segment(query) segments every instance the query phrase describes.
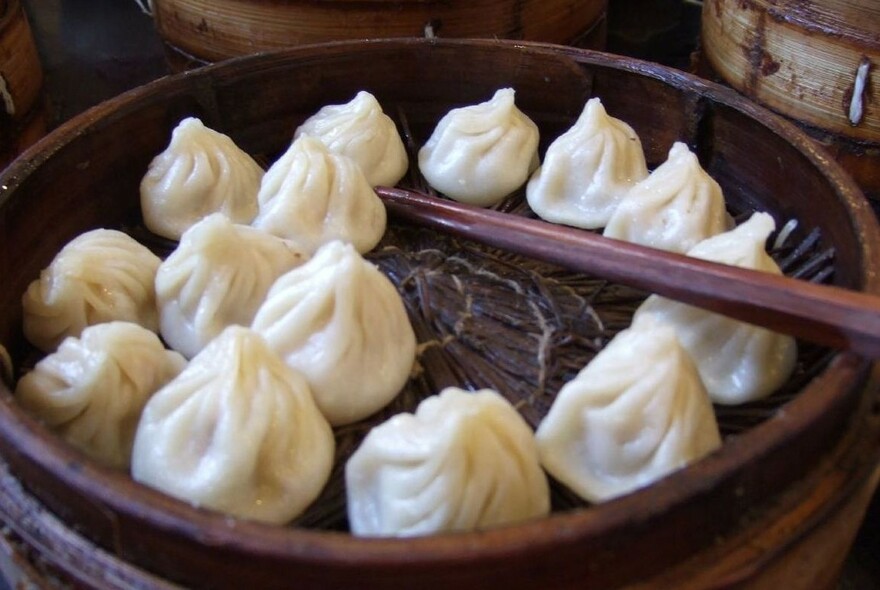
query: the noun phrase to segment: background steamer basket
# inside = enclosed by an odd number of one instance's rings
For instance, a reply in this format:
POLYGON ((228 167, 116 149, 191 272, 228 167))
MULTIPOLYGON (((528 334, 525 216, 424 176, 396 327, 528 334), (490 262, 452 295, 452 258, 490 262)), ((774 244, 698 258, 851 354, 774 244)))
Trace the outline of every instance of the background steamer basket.
POLYGON ((702 14, 702 55, 710 71, 747 96, 797 121, 849 171, 871 197, 880 199, 880 71, 880 4, 874 0, 706 0, 702 14))
MULTIPOLYGON (((118 558, 171 580, 193 586, 283 588, 294 582, 301 588, 485 587, 488 580, 515 588, 539 586, 621 588, 663 580, 680 587, 711 587, 716 581, 694 576, 694 571, 723 573, 722 581, 766 583, 768 571, 789 588, 814 588, 818 573, 833 579, 876 482, 877 437, 876 386, 867 381, 871 364, 843 352, 802 370, 804 385, 796 395, 775 402, 753 425, 728 436, 721 451, 653 486, 601 506, 571 509, 534 522, 485 532, 404 540, 362 540, 339 531, 251 524, 194 508, 133 483, 126 475, 101 468, 69 448, 18 407, 6 385, 0 386, 0 451, 26 489, 66 523, 118 558), (797 553, 820 572, 772 571, 779 557, 818 531, 826 531, 836 551, 797 553), (766 551, 744 541, 763 531, 766 551), (705 569, 723 557, 727 570, 705 569)), ((419 145, 450 107, 487 99, 500 86, 514 86, 519 106, 541 125, 544 147, 576 118, 588 96, 600 96, 610 113, 629 122, 641 136, 650 164, 659 164, 675 139, 690 142, 735 209, 766 208, 780 219, 798 218, 801 234, 818 227, 823 245, 834 249, 834 283, 854 289, 878 292, 878 230, 873 215, 853 182, 799 131, 732 91, 661 66, 577 49, 526 43, 409 39, 329 44, 234 60, 150 84, 101 105, 68 122, 22 156, 0 176, 0 273, 7 285, 0 295, 0 342, 8 348, 17 367, 26 365, 31 351, 21 333, 20 295, 66 241, 81 232, 98 226, 139 227, 138 184, 151 158, 165 147, 171 130, 184 115, 196 115, 252 153, 272 158, 287 145, 294 127, 324 104, 348 100, 359 89, 369 89, 419 145)))
POLYGON ((262 0, 153 0, 152 5, 157 30, 166 43, 170 65, 176 70, 247 54, 305 44, 331 41, 402 37, 435 36, 446 38, 501 38, 569 44, 594 49, 603 49, 605 41, 607 0, 379 0, 348 2, 333 0, 288 0, 281 2, 262 0))
POLYGON ((27 147, 44 135, 48 127, 48 112, 42 99, 43 74, 39 57, 27 18, 19 0, 0 0, 0 169, 27 147))

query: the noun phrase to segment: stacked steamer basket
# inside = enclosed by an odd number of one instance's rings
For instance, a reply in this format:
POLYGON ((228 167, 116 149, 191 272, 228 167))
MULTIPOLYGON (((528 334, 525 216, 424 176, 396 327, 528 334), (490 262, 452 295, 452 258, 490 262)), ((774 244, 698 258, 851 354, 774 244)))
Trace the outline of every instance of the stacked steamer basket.
POLYGON ((47 127, 47 111, 41 98, 43 79, 39 58, 25 13, 18 0, 0 0, 0 169, 20 152, 45 134, 47 127))
MULTIPOLYGON (((199 116, 209 127, 227 133, 247 152, 271 162, 289 143, 294 129, 323 105, 342 103, 364 88, 374 94, 414 147, 424 143, 439 118, 453 107, 481 102, 503 87, 516 88, 518 105, 539 125, 545 146, 573 123, 588 97, 599 96, 609 112, 631 124, 642 140, 650 168, 660 164, 674 141, 686 141, 724 190, 730 211, 766 210, 781 220, 796 218, 800 223, 790 238, 802 247, 783 256, 808 275, 819 265, 837 286, 874 293, 880 291, 878 223, 854 182, 799 130, 726 88, 660 66, 573 48, 518 42, 407 39, 313 45, 234 60, 156 82, 109 101, 65 124, 23 155, 0 178, 0 273, 6 284, 0 295, 0 341, 9 351, 16 375, 0 381, 0 449, 14 477, 2 473, 4 511, 13 530, 41 552, 40 559, 85 587, 167 589, 172 583, 204 588, 484 588, 490 583, 512 588, 831 588, 875 485, 880 423, 874 364, 849 353, 803 344, 794 378, 768 400, 731 409, 717 408, 725 445, 716 453, 650 486, 604 504, 586 505, 556 485, 551 516, 499 529, 405 539, 362 539, 347 534, 340 465, 325 491, 308 511, 288 527, 263 525, 196 508, 135 483, 125 472, 104 468, 62 442, 16 403, 11 382, 39 358, 22 334, 21 294, 68 240, 94 227, 120 228, 167 253, 168 243, 148 239, 141 218, 137 189, 151 159, 165 148, 171 131, 185 116, 199 116)), ((421 343, 418 372, 388 410, 335 432, 341 461, 376 422, 395 411, 412 410, 420 395, 451 384, 471 388, 493 386, 510 398, 533 428, 559 389, 613 334, 625 328, 644 293, 391 219, 387 236, 370 257, 399 286, 421 343), (591 300, 579 295, 586 284, 597 288, 591 300)), ((529 215, 520 192, 501 204, 512 215, 529 215)), ((418 186, 419 178, 410 175, 402 186, 418 186)))
POLYGON ((297 0, 281 2, 269 2, 264 0, 156 0, 152 3, 157 30, 166 44, 169 63, 176 69, 252 53, 317 42, 397 37, 500 38, 549 42, 601 49, 605 42, 607 0, 380 0, 368 2, 340 2, 333 0, 297 0))
POLYGON ((702 53, 709 67, 726 82, 747 96, 799 122, 853 175, 870 197, 880 197, 880 109, 876 100, 880 93, 880 5, 874 0, 748 0, 707 0, 704 5, 702 24, 702 53))

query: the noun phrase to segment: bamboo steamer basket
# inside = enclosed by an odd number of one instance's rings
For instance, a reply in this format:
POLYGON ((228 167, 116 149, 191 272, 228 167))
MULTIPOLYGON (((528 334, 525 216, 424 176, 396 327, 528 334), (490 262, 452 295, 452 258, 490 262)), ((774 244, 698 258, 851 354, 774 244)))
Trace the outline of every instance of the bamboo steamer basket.
POLYGON ((169 62, 176 70, 236 56, 297 45, 329 41, 380 38, 431 36, 459 38, 507 38, 577 45, 597 49, 604 47, 607 0, 381 0, 346 2, 335 0, 287 0, 280 2, 261 0, 154 0, 152 4, 157 30, 168 48, 169 62))
POLYGON ((712 71, 745 95, 807 126, 810 133, 826 147, 871 195, 880 195, 880 109, 876 97, 880 96, 880 6, 875 0, 706 0, 702 15, 702 53, 712 71))
POLYGON ((43 74, 38 54, 24 10, 18 0, 0 0, 0 169, 15 156, 33 143, 46 132, 48 124, 48 113, 42 100, 43 74))
MULTIPOLYGON (((79 584, 101 588, 165 588, 173 584, 210 588, 343 588, 485 588, 489 582, 515 588, 766 587, 771 583, 794 589, 832 586, 877 480, 880 422, 875 365, 852 355, 803 346, 798 377, 783 396, 725 414, 725 444, 718 452, 644 489, 599 506, 573 505, 533 522, 486 531, 402 540, 354 538, 344 531, 344 520, 323 519, 326 506, 338 509, 333 494, 324 494, 309 513, 290 527, 275 527, 237 520, 191 506, 134 483, 126 474, 98 466, 58 439, 16 405, 9 383, 0 384, 0 450, 9 467, 0 513, 30 545, 79 584)), ((507 41, 398 39, 325 44, 238 59, 154 82, 105 103, 69 121, 26 152, 0 175, 0 273, 7 281, 0 295, 0 338, 19 374, 35 354, 22 337, 20 295, 66 241, 84 231, 98 226, 122 228, 141 236, 138 185, 151 158, 165 147, 171 130, 184 115, 199 115, 207 125, 231 135, 244 150, 270 160, 287 146, 294 128, 322 105, 347 100, 362 88, 372 92, 418 146, 450 107, 484 100, 502 85, 516 88, 518 105, 540 125, 545 145, 574 121, 588 96, 600 96, 611 113, 629 122, 641 136, 650 166, 660 164, 673 140, 688 141, 723 188, 730 207, 743 210, 759 207, 803 224, 797 235, 818 227, 821 248, 833 248, 833 283, 877 293, 878 225, 854 182, 800 131, 729 89, 655 64, 568 47, 507 41)), ((417 384, 435 390, 452 378, 473 386, 500 379, 515 391, 522 381, 480 360, 493 351, 461 352, 464 343, 454 342, 444 349, 427 346, 417 384)), ((525 282, 559 271, 436 236, 394 220, 389 231, 398 251, 419 251, 418 245, 492 260, 525 282)), ((560 382, 551 380, 539 400, 522 404, 523 415, 535 425, 560 382)), ((431 340, 434 328, 409 306, 421 341, 431 340)), ((365 434, 372 418, 355 428, 337 432, 337 443, 365 434)), ((629 322, 625 315, 606 318, 620 330, 629 322)), ((379 255, 376 263, 386 270, 396 257, 379 255)))

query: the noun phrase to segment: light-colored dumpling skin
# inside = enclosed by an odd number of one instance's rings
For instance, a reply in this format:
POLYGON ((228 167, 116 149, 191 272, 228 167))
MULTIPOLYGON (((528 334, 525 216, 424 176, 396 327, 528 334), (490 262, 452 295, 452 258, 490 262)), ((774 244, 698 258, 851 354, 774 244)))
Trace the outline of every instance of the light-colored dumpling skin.
POLYGON ((337 241, 324 246, 306 263, 280 277, 272 287, 254 319, 253 327, 288 364, 302 373, 308 381, 318 405, 331 424, 335 426, 351 423, 366 417, 385 406, 398 394, 408 380, 415 358, 415 336, 400 295, 388 278, 356 252, 352 246, 337 241))
POLYGON ((394 186, 402 179, 408 168, 408 158, 406 149, 395 124, 383 111, 381 106, 372 93, 361 91, 346 104, 325 106, 299 126, 294 135, 294 139, 306 134, 321 140, 331 152, 349 157, 358 164, 371 186, 394 186))
MULTIPOLYGON (((794 338, 695 307, 657 296, 650 296, 637 311, 637 315, 649 314, 673 326, 682 344, 694 360, 710 396, 716 404, 735 405, 767 397, 789 379, 795 367, 797 356, 797 346, 794 338)), ((735 229, 703 241, 689 251, 688 256, 778 275, 782 272, 765 250, 766 240, 775 227, 774 219, 766 213, 755 213, 749 220, 735 229)))
POLYGON ((68 442, 105 465, 124 469, 129 466, 135 431, 141 412, 149 397, 178 374, 187 363, 180 354, 167 350, 156 335, 140 326, 126 322, 111 322, 86 328, 79 338, 69 337, 63 341, 57 351, 44 358, 19 380, 15 395, 20 404, 68 442))
POLYGON ((152 331, 158 331, 158 315, 155 297, 155 276, 161 260, 148 249, 129 236, 116 230, 99 229, 84 233, 70 241, 30 285, 22 297, 24 334, 29 341, 44 352, 52 352, 67 336, 79 336, 86 326, 113 321, 128 321, 139 324, 152 331))
POLYGON ((429 139, 419 151, 418 160, 420 170, 430 186, 454 200, 477 206, 491 206, 522 186, 539 163, 537 150, 539 138, 539 128, 514 103, 514 89, 506 88, 497 91, 491 100, 479 104, 451 110, 440 120, 429 139))
POLYGON ((542 464, 551 475, 589 502, 603 502, 648 485, 717 449, 722 443, 711 403, 692 360, 677 340, 673 329, 646 315, 617 336, 571 381, 564 385, 537 431, 536 437, 542 464))
POLYGON ((154 395, 145 407, 137 430, 132 460, 132 476, 137 481, 195 505, 214 509, 236 517, 278 524, 289 522, 311 504, 327 482, 332 468, 335 444, 331 429, 315 405, 305 380, 281 361, 268 347, 261 337, 246 327, 230 326, 192 360, 183 372, 154 395))
POLYGON ((258 195, 259 213, 251 225, 287 240, 298 250, 311 254, 328 241, 341 240, 352 244, 361 254, 371 250, 380 240, 384 233, 387 221, 385 207, 354 160, 342 155, 331 153, 321 140, 302 134, 270 168, 263 179, 258 195))
POLYGON ((546 515, 550 508, 548 481, 540 466, 532 430, 508 401, 492 390, 470 392, 448 387, 438 395, 430 397, 421 403, 414 414, 398 414, 372 430, 346 464, 347 509, 351 531, 358 536, 413 536, 456 531, 471 531, 519 522, 546 515))
POLYGON ((190 117, 182 120, 173 131, 171 140, 166 149, 152 160, 140 186, 141 210, 146 227, 155 234, 174 240, 178 240, 185 230, 207 215, 217 212, 224 214, 235 223, 246 224, 251 223, 257 212, 257 195, 263 171, 257 162, 235 144, 230 137, 206 127, 198 118, 190 117))
POLYGON ((159 267, 156 278, 156 291, 160 317, 161 334, 170 347, 191 358, 229 325, 250 326, 255 314, 275 280, 284 273, 302 263, 307 258, 280 238, 248 226, 234 224, 221 214, 212 214, 195 224, 184 233, 178 246, 159 267))
POLYGON ((631 187, 648 176, 648 172, 640 140, 635 132, 628 124, 607 114, 599 98, 592 98, 586 104, 577 122, 548 147, 543 163, 533 174, 527 185, 526 195, 530 207, 544 220, 587 229, 604 228, 620 201, 631 187))
POLYGON ((721 188, 702 168, 697 158, 684 143, 676 142, 670 150, 667 160, 643 180, 630 189, 615 209, 604 231, 604 236, 683 254, 704 239, 726 231, 730 225, 721 188))

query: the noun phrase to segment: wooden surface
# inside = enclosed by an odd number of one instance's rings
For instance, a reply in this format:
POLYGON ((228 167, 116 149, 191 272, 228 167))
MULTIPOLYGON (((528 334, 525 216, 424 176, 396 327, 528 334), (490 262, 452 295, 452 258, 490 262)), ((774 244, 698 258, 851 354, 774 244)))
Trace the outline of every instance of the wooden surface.
MULTIPOLYGON (((236 61, 144 87, 73 120, 4 173, 0 236, 13 247, 0 253, 0 274, 10 279, 1 296, 0 339, 19 363, 27 348, 21 336, 17 296, 64 242, 88 226, 138 224, 136 187, 150 158, 164 147, 169 131, 184 114, 197 114, 255 154, 276 154, 289 140, 289 130, 323 104, 347 97, 362 86, 373 90, 393 114, 404 111, 416 141, 422 141, 439 115, 453 104, 471 102, 505 83, 517 87, 522 106, 552 135, 571 123, 588 95, 600 95, 611 112, 630 121, 642 137, 651 164, 659 163, 675 139, 690 141, 736 207, 761 206, 822 229, 824 240, 836 248, 835 283, 846 287, 876 291, 877 228, 873 216, 852 182, 796 130, 727 90, 680 73, 618 57, 543 46, 516 47, 498 42, 390 42, 306 48, 236 61), (48 223, 52 234, 34 231, 48 223), (472 64, 464 73, 456 64, 472 64)), ((477 534, 409 540, 358 541, 343 533, 271 527, 231 520, 192 508, 134 484, 124 475, 97 467, 63 445, 18 409, 7 392, 0 396, 0 448, 14 471, 43 503, 113 553, 178 581, 221 586, 285 587, 292 578, 303 588, 356 584, 360 587, 456 586, 482 588, 488 578, 509 586, 620 587, 660 574, 741 525, 740 514, 760 514, 815 466, 817 459, 835 446, 863 400, 867 363, 847 354, 837 356, 801 393, 763 423, 727 441, 721 452, 657 485, 604 506, 564 513, 527 525, 477 534)))
POLYGON ((880 194, 880 106, 875 98, 880 95, 880 2, 868 0, 707 0, 702 15, 701 48, 708 67, 723 80, 747 96, 812 128, 811 132, 871 194, 880 194))
POLYGON ((40 60, 26 15, 18 0, 0 1, 0 169, 26 147, 32 144, 44 134, 48 125, 46 114, 41 98, 43 78, 40 60))
POLYGON ((604 42, 604 22, 607 0, 378 0, 370 2, 345 2, 296 0, 285 2, 258 0, 154 0, 153 7, 157 30, 169 45, 176 64, 185 63, 186 56, 193 56, 197 61, 212 62, 235 56, 317 42, 395 37, 500 38, 578 44, 600 49, 604 42))

